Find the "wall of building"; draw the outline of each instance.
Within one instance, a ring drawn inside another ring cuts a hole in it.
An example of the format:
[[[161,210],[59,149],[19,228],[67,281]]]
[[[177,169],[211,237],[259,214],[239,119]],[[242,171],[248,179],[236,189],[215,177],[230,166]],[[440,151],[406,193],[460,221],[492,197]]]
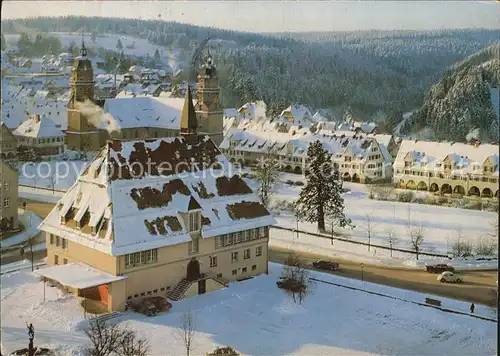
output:
[[[74,263],[79,262],[83,263],[107,273],[114,275],[118,275],[117,257],[109,255],[103,252],[85,246],[69,240],[66,240],[66,248],[63,248],[62,242],[62,238],[60,238],[60,245],[56,246],[57,236],[45,232],[45,236],[47,249],[47,263],[50,265],[55,265],[55,256],[58,256],[58,264],[63,265],[66,258],[67,263]],[[54,238],[51,240],[51,235]]]
[[[185,243],[158,249],[158,262],[125,269],[125,256],[119,256],[119,272],[128,276],[126,283],[126,291],[127,297],[140,297],[143,292],[146,297],[150,291],[152,295],[163,295],[170,289],[175,287],[182,279],[186,278],[188,264],[193,257],[199,261],[201,273],[216,275],[221,274],[223,278],[232,281],[267,272],[267,255],[268,237],[260,238],[248,242],[216,249],[215,244],[215,238],[209,238],[200,240],[198,253],[189,253],[189,244]],[[217,266],[210,267],[210,256],[217,256]],[[238,262],[231,262],[231,252],[238,252]],[[243,252],[246,248],[250,248],[250,258],[245,260]],[[257,246],[262,246],[262,255],[257,257],[255,252]]]
[[[8,128],[4,124],[0,124],[0,158],[12,158],[16,155],[17,151],[17,141],[15,137]]]
[[[0,216],[2,220],[5,230],[17,229],[19,227],[18,218],[18,173],[5,163],[0,161]]]
[[[126,293],[126,279],[124,280],[116,281],[110,284],[109,283],[108,298],[108,311],[125,311]]]

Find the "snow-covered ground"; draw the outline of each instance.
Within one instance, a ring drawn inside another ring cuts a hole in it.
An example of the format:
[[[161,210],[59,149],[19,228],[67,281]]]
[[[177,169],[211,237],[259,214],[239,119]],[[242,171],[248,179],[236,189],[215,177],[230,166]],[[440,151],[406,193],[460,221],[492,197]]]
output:
[[[32,200],[51,203],[55,204],[59,201],[64,194],[63,192],[56,191],[52,192],[51,190],[35,188],[23,186],[19,186],[19,197]]]
[[[42,220],[37,215],[30,211],[25,212],[21,209],[19,209],[18,214],[20,221],[25,228],[23,231],[6,239],[0,241],[0,249],[4,249],[21,243],[30,239],[35,236],[39,233],[38,226]]]
[[[370,221],[371,239],[372,244],[388,246],[387,230],[394,229],[396,239],[395,248],[411,249],[409,237],[409,228],[423,227],[425,231],[425,238],[421,247],[422,251],[448,254],[459,229],[463,239],[470,241],[474,244],[481,237],[495,232],[493,223],[498,217],[498,213],[416,204],[381,201],[368,199],[368,186],[354,183],[345,183],[344,187],[351,190],[344,194],[346,216],[351,219],[356,228],[352,229],[338,229],[337,231],[345,235],[352,240],[368,243],[368,218]],[[274,199],[292,201],[298,198],[302,187],[280,184]],[[289,211],[283,211],[276,218],[279,226],[296,229],[296,218]],[[299,230],[317,233],[317,225],[300,221]],[[296,175],[294,181],[302,180]],[[255,184],[251,184],[254,189]]]
[[[44,188],[59,190],[66,190],[72,186],[78,177],[85,169],[89,162],[87,161],[70,160],[66,161],[57,161],[46,161],[34,163],[27,163],[23,162],[18,165],[19,177],[19,184]]]
[[[232,284],[226,289],[173,303],[173,308],[168,312],[152,318],[128,312],[113,321],[123,326],[128,326],[150,341],[149,354],[179,355],[184,353],[183,344],[177,335],[183,314],[188,310],[193,311],[195,328],[192,355],[202,355],[218,346],[230,345],[242,354],[261,355],[376,355],[496,355],[496,323],[462,315],[458,315],[402,301],[317,282],[313,286],[312,292],[301,305],[293,303],[292,299],[275,285],[281,266],[270,264],[270,275]],[[24,346],[26,342],[26,322],[32,322],[36,329],[35,345],[52,347],[64,355],[80,355],[87,340],[82,331],[83,312],[75,296],[64,295],[55,288],[46,287],[46,302],[43,304],[43,283],[37,280],[29,271],[22,271],[1,275],[1,287],[2,355]],[[405,299],[424,302],[426,295],[320,273],[312,271],[311,276],[328,281],[378,292]],[[443,307],[467,312],[470,304],[441,298]],[[476,314],[493,317],[493,310],[477,305]]]

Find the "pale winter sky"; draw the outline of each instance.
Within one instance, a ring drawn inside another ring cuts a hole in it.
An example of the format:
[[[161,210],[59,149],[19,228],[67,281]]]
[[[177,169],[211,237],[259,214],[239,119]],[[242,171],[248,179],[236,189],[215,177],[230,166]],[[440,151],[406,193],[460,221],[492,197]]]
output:
[[[372,1],[264,1],[141,1],[136,0],[124,1],[70,1],[66,0],[32,1],[3,0],[2,5],[2,19],[46,16],[75,15],[151,19],[157,19],[252,32],[323,31],[334,30],[403,29],[477,28],[500,28],[500,1],[493,0],[485,1],[464,0],[460,1],[390,1],[386,0]]]

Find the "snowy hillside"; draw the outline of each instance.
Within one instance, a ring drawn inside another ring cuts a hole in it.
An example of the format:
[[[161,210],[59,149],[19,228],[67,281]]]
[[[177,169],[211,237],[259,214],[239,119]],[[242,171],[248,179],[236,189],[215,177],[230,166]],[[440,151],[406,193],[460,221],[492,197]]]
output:
[[[468,133],[475,129],[479,129],[478,139],[489,141],[498,139],[498,113],[494,113],[495,101],[491,99],[492,87],[500,87],[500,45],[496,45],[483,50],[456,64],[452,68],[440,81],[431,88],[427,94],[422,107],[413,114],[410,120],[406,120],[401,131],[407,134],[417,134],[422,130],[432,133],[432,137],[426,137],[432,139],[456,141],[465,141]]]

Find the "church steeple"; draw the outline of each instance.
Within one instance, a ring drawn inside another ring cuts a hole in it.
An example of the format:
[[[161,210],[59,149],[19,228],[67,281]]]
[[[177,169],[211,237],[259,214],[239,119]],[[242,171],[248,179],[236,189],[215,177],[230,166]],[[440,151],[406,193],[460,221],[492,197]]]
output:
[[[191,91],[189,84],[188,84],[186,92],[185,100],[181,116],[180,129],[181,135],[185,137],[190,136],[197,136],[198,122],[192,100],[192,96]]]
[[[87,50],[85,46],[84,39],[83,30],[82,32],[82,43],[80,51],[81,57],[86,57],[87,55]]]

